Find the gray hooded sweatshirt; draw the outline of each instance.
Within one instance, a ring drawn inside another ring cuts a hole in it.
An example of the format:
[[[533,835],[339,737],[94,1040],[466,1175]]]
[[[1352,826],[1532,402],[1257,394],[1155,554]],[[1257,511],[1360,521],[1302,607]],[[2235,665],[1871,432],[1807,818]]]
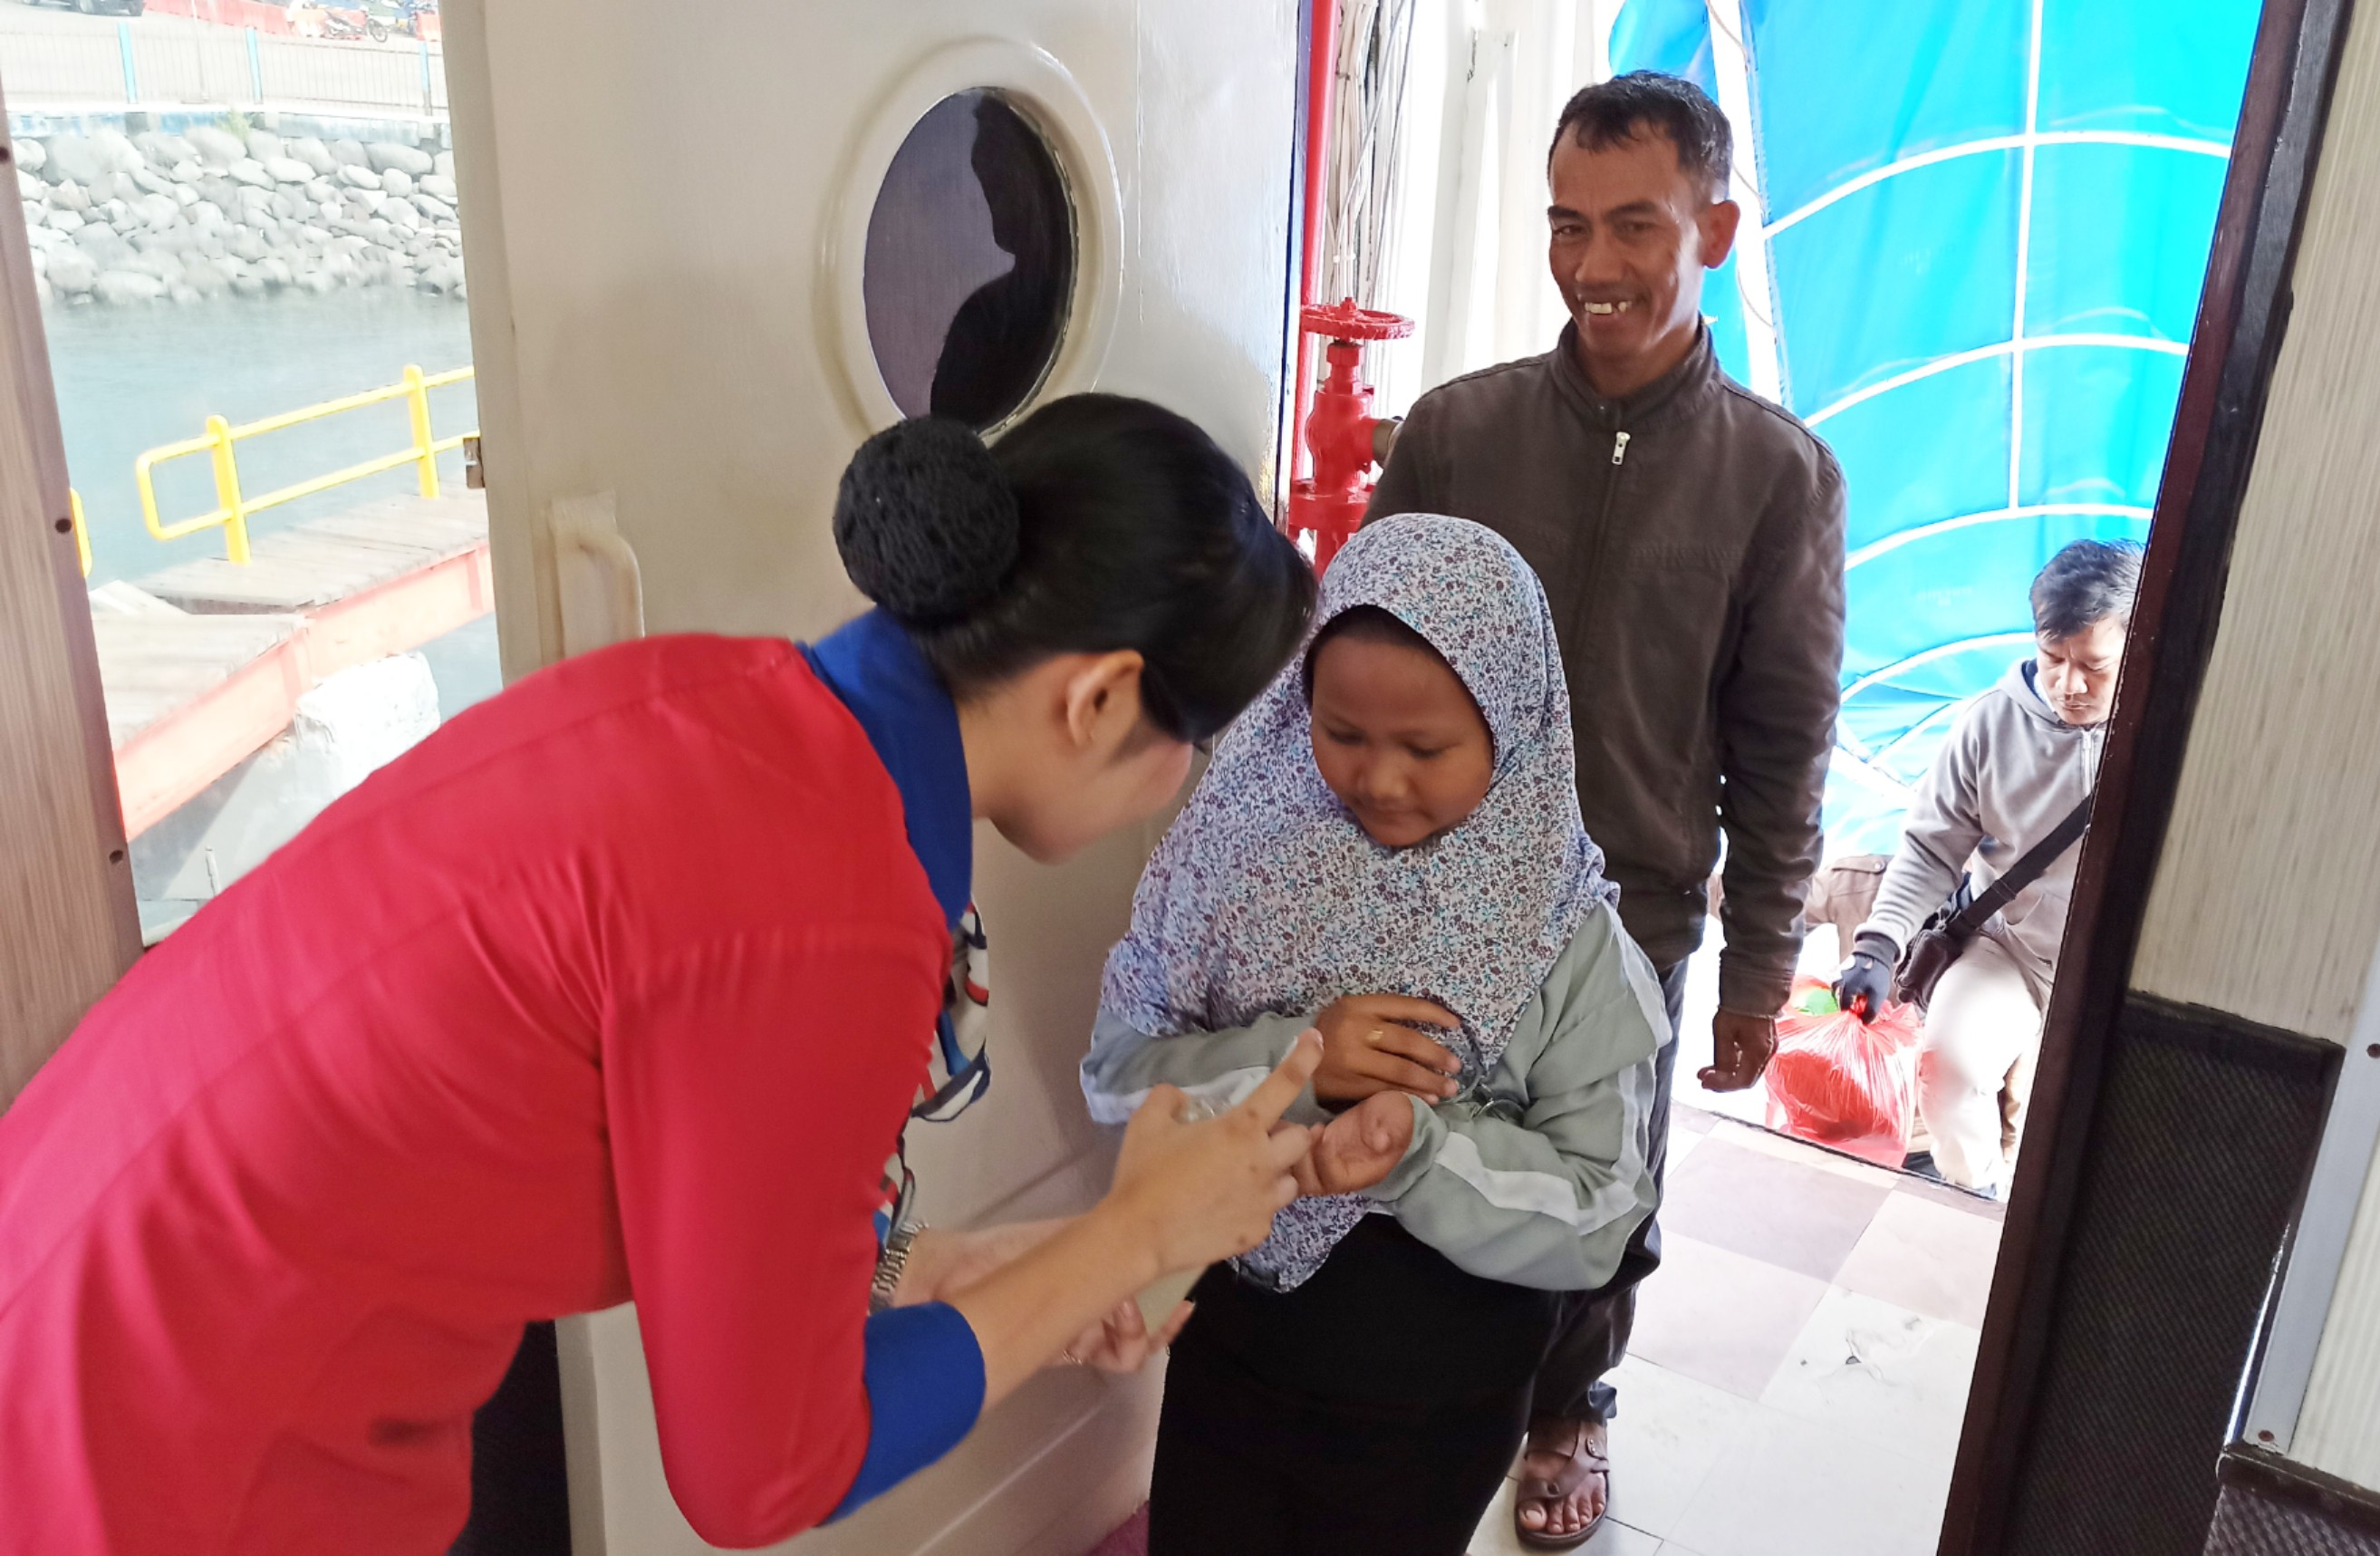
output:
[[[1944,903],[1966,870],[1979,893],[2004,874],[2033,845],[2054,830],[2092,788],[2105,743],[2105,725],[2075,726],[2059,720],[2034,687],[2032,660],[2013,663],[1996,685],[1961,711],[1910,806],[1900,844],[1882,881],[1864,933],[1882,933],[1904,949],[1928,916]],[[2055,974],[2080,848],[2072,845],[1983,930],[2012,954],[2043,1003]]]

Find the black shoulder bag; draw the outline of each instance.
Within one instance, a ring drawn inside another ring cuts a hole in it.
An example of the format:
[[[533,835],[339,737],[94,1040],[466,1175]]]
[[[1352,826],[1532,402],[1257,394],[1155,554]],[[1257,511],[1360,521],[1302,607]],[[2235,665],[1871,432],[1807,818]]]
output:
[[[1958,894],[1929,917],[1901,955],[1894,973],[1894,999],[1925,1009],[1937,984],[1977,932],[2019,893],[2031,885],[2087,831],[2094,796],[2087,794],[2080,804],[2049,833],[2020,857],[2011,869],[1981,894],[1968,901],[1963,881]]]

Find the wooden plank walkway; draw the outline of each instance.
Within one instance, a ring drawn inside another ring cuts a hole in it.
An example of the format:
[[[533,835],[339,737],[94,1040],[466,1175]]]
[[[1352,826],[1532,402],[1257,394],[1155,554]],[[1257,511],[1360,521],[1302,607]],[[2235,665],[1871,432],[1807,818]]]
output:
[[[104,614],[95,607],[93,618],[112,745],[119,750],[142,730],[194,704],[245,666],[265,657],[294,636],[303,623],[295,614],[197,617],[166,606],[164,613],[131,614]]]
[[[252,562],[242,566],[219,556],[198,557],[135,580],[144,591],[192,614],[302,612],[345,600],[487,542],[485,494],[475,492],[457,496],[389,498],[260,537],[252,542]]]
[[[198,794],[288,725],[300,695],[339,670],[417,647],[486,614],[492,606],[483,493],[438,498],[394,497],[254,539],[251,564],[238,566],[218,557],[194,558],[135,580],[92,590],[93,626],[128,836],[137,834]]]

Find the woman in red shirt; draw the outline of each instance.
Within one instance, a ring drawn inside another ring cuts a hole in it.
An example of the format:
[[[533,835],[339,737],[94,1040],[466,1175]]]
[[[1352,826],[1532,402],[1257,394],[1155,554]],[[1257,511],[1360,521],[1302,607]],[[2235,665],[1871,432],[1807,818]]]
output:
[[[627,644],[554,665],[465,713],[346,797],[148,955],[95,1007],[0,1123],[0,1553],[432,1553],[447,1548],[468,1513],[471,1415],[501,1380],[527,1322],[637,1300],[670,1486],[695,1530],[722,1546],[769,1544],[854,1506],[946,1452],[993,1401],[1149,1281],[1254,1246],[1289,1197],[1306,1133],[1274,1125],[1314,1063],[1303,1049],[1245,1108],[1190,1124],[1161,1098],[1133,1122],[1109,1197],[985,1276],[986,1247],[927,1234],[880,1272],[906,1304],[869,1316],[881,1173],[920,1083],[971,870],[972,821],[984,818],[1034,857],[1056,859],[1170,799],[1191,757],[1284,663],[1311,611],[1312,580],[1230,460],[1189,422],[1141,401],[1083,395],[1047,406],[989,449],[954,422],[906,422],[866,444],[844,478],[834,530],[848,570],[879,607],[808,649],[777,639],[676,636]]]

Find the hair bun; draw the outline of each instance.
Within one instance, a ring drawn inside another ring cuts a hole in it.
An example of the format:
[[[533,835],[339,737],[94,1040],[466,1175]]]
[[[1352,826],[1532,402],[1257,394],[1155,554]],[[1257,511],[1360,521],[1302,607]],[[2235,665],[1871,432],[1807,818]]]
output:
[[[1019,551],[1018,503],[985,444],[965,425],[945,418],[909,419],[879,432],[860,446],[842,477],[832,529],[850,578],[865,594],[900,619],[920,621],[959,615],[994,597],[1009,577]]]

